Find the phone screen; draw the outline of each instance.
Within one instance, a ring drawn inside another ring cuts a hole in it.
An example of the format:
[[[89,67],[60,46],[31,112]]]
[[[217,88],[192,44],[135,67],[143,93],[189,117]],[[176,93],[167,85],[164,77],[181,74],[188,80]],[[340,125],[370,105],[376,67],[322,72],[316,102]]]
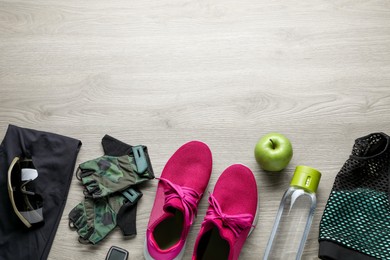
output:
[[[127,259],[127,254],[123,252],[119,251],[115,249],[113,249],[110,254],[109,258],[107,259],[112,260],[122,260]]]

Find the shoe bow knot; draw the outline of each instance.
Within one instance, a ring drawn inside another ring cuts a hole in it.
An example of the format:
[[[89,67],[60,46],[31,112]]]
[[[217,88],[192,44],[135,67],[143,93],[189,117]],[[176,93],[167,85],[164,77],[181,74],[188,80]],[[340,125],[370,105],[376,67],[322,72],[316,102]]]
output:
[[[210,193],[208,201],[211,206],[207,212],[204,221],[208,221],[216,219],[220,219],[225,227],[229,228],[233,232],[236,237],[244,230],[253,226],[252,224],[254,217],[250,214],[242,214],[230,215],[223,213],[219,204],[215,197]]]
[[[171,200],[175,198],[181,200],[184,209],[185,219],[189,219],[189,225],[192,224],[197,212],[197,205],[202,195],[195,191],[195,190],[188,187],[183,187],[179,185],[175,184],[168,180],[164,178],[156,178],[160,181],[165,184],[166,189],[164,193],[165,195],[165,202],[167,203]]]

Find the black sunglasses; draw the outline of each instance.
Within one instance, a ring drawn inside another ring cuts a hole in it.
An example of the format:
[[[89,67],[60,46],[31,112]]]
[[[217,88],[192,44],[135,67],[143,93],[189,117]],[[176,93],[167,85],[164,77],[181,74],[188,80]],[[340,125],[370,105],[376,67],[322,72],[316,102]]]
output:
[[[22,159],[16,156],[11,163],[8,172],[8,193],[14,210],[19,219],[23,222],[25,226],[29,228],[44,221],[43,214],[43,200],[41,196],[33,191],[34,189],[34,180],[38,177],[38,173],[31,159]]]

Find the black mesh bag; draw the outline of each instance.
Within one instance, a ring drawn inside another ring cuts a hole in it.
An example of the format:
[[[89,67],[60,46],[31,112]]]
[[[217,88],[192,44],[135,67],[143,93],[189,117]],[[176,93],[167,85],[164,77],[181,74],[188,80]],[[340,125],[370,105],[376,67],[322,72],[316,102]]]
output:
[[[389,172],[390,156],[390,137],[383,133],[375,133],[356,139],[350,157],[345,163],[337,175],[320,223],[319,238],[319,258],[326,259],[358,260],[363,259],[390,259],[390,205],[389,201],[390,187],[390,176]]]

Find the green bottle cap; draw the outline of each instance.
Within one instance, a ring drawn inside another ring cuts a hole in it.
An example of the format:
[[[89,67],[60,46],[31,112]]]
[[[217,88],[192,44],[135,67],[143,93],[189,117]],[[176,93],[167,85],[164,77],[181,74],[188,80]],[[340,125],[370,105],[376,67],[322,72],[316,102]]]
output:
[[[299,165],[301,166],[297,166],[295,170],[294,175],[290,183],[290,186],[299,187],[309,192],[314,193],[316,192],[320,181],[321,175],[321,173],[317,170],[313,168],[306,166]]]

